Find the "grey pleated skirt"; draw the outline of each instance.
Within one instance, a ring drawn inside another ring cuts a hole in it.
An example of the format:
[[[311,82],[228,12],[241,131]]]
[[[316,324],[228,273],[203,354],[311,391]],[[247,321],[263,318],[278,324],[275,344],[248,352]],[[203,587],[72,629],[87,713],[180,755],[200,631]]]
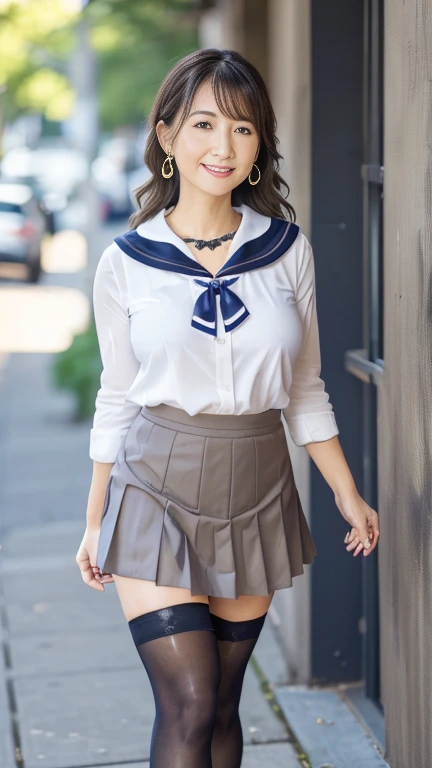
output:
[[[314,561],[316,551],[295,484],[290,457],[280,409],[273,409],[257,414],[232,415],[199,413],[192,416],[183,410],[164,404],[152,407],[144,406],[133,422],[124,438],[109,477],[102,516],[97,561],[99,568],[106,573],[149,580],[159,585],[187,588],[192,594],[235,598],[241,595],[267,595],[272,591],[292,586],[292,578],[305,572],[302,565]]]

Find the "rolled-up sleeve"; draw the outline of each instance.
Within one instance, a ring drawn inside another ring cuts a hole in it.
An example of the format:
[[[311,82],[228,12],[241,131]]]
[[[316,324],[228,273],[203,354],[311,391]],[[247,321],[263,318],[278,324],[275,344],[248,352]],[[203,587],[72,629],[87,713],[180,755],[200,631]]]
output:
[[[339,434],[333,407],[329,400],[329,395],[326,391],[324,380],[320,378],[321,368],[321,358],[317,314],[314,258],[311,245],[302,233],[302,255],[296,293],[296,303],[303,327],[302,345],[293,367],[292,381],[289,392],[289,403],[283,411],[292,439],[297,446],[303,446],[309,443],[325,441]]]
[[[90,432],[90,458],[96,461],[110,463],[115,462],[122,440],[134,418],[140,410],[141,405],[127,400],[126,395],[137,375],[140,365],[132,349],[130,338],[130,322],[113,264],[122,257],[114,243],[103,252],[96,269],[93,287],[93,308],[103,370],[100,379],[100,387],[96,395],[93,427]]]

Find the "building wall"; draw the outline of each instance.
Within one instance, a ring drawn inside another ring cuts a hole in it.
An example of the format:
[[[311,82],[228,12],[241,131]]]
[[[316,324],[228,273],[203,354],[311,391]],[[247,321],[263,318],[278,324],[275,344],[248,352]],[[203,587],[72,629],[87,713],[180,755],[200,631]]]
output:
[[[201,48],[213,47],[235,49],[244,55],[245,33],[243,20],[244,18],[246,0],[217,0],[214,7],[202,14],[199,25],[199,38]]]
[[[310,238],[311,208],[311,77],[310,54],[310,0],[269,0],[269,44],[268,85],[278,122],[279,149],[284,159],[281,174],[290,187],[289,200],[295,209],[298,223],[306,236]],[[281,637],[287,651],[287,659],[292,675],[292,682],[308,682],[310,675],[310,577],[311,566],[305,565],[305,574],[294,579],[292,588],[276,593],[272,606],[280,623]],[[289,448],[297,486],[306,517],[310,519],[310,460],[305,449],[296,447],[286,429]]]
[[[381,634],[381,683],[386,725],[387,759],[393,768],[427,768],[431,765],[432,743],[432,670],[430,662],[432,655],[431,609],[432,601],[432,517],[431,513],[432,463],[431,421],[432,405],[432,293],[432,156],[432,6],[428,0],[385,0],[384,91],[384,354],[385,370],[379,392],[378,424],[379,428],[379,506],[380,527],[379,562]]]
[[[310,35],[309,0],[244,0],[220,0],[216,7],[203,16],[200,28],[200,43],[202,47],[214,46],[238,50],[256,66],[267,82],[278,119],[278,134],[280,150],[284,158],[281,173],[291,189],[289,199],[297,213],[297,222],[308,237],[310,228],[310,154]],[[293,588],[277,591],[268,615],[286,651],[286,660],[291,682],[308,682],[310,674],[310,566],[305,565],[305,574],[294,579]],[[297,447],[286,432],[297,485],[306,517],[309,517],[309,470],[310,460],[305,449]]]
[[[362,348],[364,311],[362,291],[363,271],[363,188],[361,171],[364,155],[364,121],[363,96],[364,74],[364,0],[327,0],[311,0],[311,66],[312,70],[311,171],[311,241],[314,249],[317,304],[321,350],[321,373],[334,408],[339,430],[339,441],[359,493],[363,494],[363,470],[368,458],[363,456],[363,383],[345,369],[346,350]],[[311,515],[312,531],[318,554],[311,573],[311,651],[312,679],[320,684],[360,680],[365,670],[363,619],[364,577],[362,559],[346,552],[343,541],[349,527],[335,505],[334,494],[315,464],[311,462],[310,473]]]

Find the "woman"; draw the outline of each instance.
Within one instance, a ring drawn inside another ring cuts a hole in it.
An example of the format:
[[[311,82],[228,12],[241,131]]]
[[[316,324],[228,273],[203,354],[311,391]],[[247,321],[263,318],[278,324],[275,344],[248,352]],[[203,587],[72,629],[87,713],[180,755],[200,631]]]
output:
[[[94,309],[103,365],[89,450],[94,466],[87,512],[87,527],[76,558],[86,584],[98,590],[114,580],[131,635],[151,681],[156,707],[150,758],[151,768],[238,768],[244,748],[238,708],[245,670],[276,590],[292,586],[292,578],[303,573],[303,564],[313,562],[316,552],[295,485],[281,414],[285,417],[295,444],[304,445],[333,491],[338,508],[351,527],[346,549],[354,554],[370,554],[378,543],[378,516],[359,495],[339,443],[335,415],[322,379],[315,293],[314,263],[311,245],[294,222],[295,212],[281,193],[275,117],[264,82],[254,67],[235,51],[210,49],[195,52],[178,62],[162,84],[149,119],[150,131],[144,160],[154,176],[136,193],[141,209],[131,217],[131,228],[103,252],[94,279]]]

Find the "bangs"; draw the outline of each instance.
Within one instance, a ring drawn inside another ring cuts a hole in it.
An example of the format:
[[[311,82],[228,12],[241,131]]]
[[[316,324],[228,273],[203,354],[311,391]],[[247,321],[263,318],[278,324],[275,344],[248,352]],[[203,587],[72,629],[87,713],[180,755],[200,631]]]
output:
[[[239,121],[245,120],[253,123],[257,130],[261,130],[261,122],[258,110],[254,105],[259,105],[260,101],[260,95],[253,82],[246,77],[244,71],[240,73],[227,62],[223,62],[222,65],[216,68],[211,79],[212,90],[218,107],[223,114],[231,119]]]
[[[181,129],[191,109],[195,94],[199,87],[206,82],[210,83],[217,106],[224,115],[233,120],[251,122],[259,133],[263,134],[264,118],[261,112],[260,107],[262,100],[259,90],[254,81],[242,67],[241,71],[234,63],[223,61],[218,63],[212,70],[198,73],[196,77],[190,78],[186,91],[186,97],[181,112],[181,116],[176,133]]]

